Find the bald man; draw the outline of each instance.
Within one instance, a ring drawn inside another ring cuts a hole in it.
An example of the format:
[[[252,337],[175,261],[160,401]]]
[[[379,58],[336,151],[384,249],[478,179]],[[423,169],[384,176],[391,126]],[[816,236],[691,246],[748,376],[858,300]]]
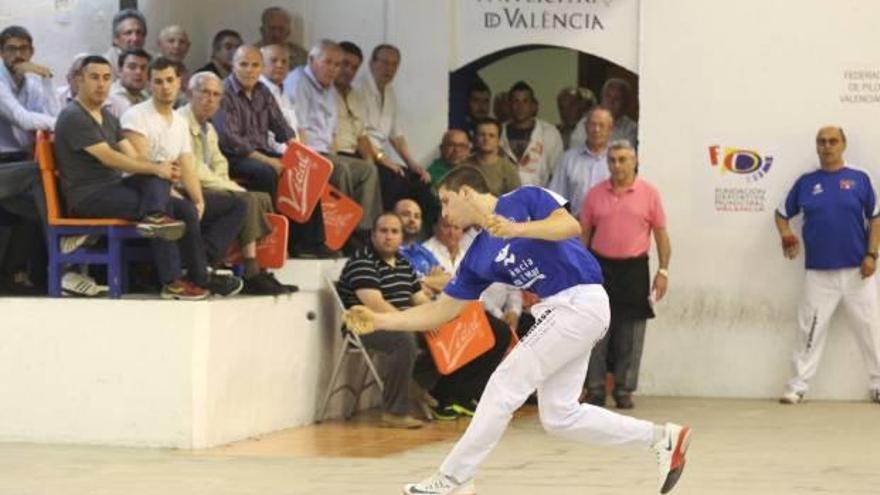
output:
[[[288,50],[290,67],[293,68],[305,64],[307,60],[307,52],[302,46],[290,41],[292,30],[292,19],[290,13],[282,7],[275,6],[266,8],[262,13],[260,30],[261,38],[255,46],[260,47],[275,44],[280,44],[286,46]]]
[[[263,67],[263,57],[259,49],[251,45],[243,45],[237,49],[233,58],[233,71],[224,82],[224,93],[220,109],[211,120],[218,134],[221,151],[228,158],[231,178],[243,180],[248,190],[265,192],[276,198],[278,176],[283,168],[279,154],[270,147],[268,140],[270,130],[276,143],[287,143],[296,139],[296,134],[285,118],[272,93],[260,80]],[[325,239],[321,207],[319,203],[312,216],[306,223],[291,229],[290,248],[291,254],[298,257],[315,258],[331,257],[336,254],[324,247]]]
[[[780,402],[784,404],[797,404],[802,402],[808,389],[808,381],[815,375],[825,344],[829,322],[839,303],[846,309],[868,370],[870,398],[880,404],[880,331],[876,281],[874,277],[880,245],[880,214],[874,185],[868,173],[846,162],[843,156],[847,143],[846,137],[841,127],[830,126],[819,129],[815,139],[820,168],[800,176],[775,214],[775,223],[781,238],[782,253],[788,260],[798,257],[800,243],[789,224],[791,218],[803,212],[802,235],[805,247],[805,268],[804,291],[797,315],[798,329],[793,361],[794,375],[787,383]]]

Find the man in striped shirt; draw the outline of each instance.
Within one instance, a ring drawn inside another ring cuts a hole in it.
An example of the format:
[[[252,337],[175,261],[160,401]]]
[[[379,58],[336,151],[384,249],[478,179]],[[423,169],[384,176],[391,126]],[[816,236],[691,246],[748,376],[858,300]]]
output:
[[[347,309],[358,304],[366,306],[376,313],[397,312],[428,301],[428,297],[422,291],[417,277],[410,263],[398,252],[403,240],[402,221],[395,213],[382,213],[374,222],[371,237],[371,243],[357,250],[344,267],[338,285],[339,293]],[[386,354],[387,373],[384,383],[382,426],[398,428],[420,428],[423,423],[409,415],[411,401],[409,387],[417,352],[417,346],[414,334],[407,332],[386,332],[381,330],[361,337],[366,348]]]

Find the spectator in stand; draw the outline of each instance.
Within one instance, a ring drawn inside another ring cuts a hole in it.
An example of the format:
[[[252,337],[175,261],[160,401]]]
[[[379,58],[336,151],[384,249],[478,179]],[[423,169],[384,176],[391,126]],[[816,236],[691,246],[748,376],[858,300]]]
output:
[[[277,193],[278,176],[283,168],[279,154],[271,149],[268,142],[268,134],[271,130],[277,143],[284,143],[296,139],[296,133],[288,124],[269,89],[259,80],[262,70],[262,54],[255,46],[243,45],[235,53],[233,71],[224,81],[224,95],[220,109],[211,120],[219,136],[220,148],[229,161],[231,176],[244,181],[248,190],[261,191],[271,195],[274,199]],[[291,229],[290,244],[292,255],[300,257],[330,257],[336,254],[326,249],[322,212],[320,202],[306,223]]]
[[[337,99],[337,110],[338,120],[333,147],[337,154],[354,158],[359,158],[370,163],[374,162],[372,150],[362,117],[365,113],[365,104],[363,95],[352,86],[354,80],[363,61],[363,55],[361,49],[353,43],[348,41],[344,41],[338,44],[342,50],[342,62],[339,73],[334,82]]]
[[[147,32],[147,24],[146,19],[142,13],[135,9],[124,9],[117,12],[112,19],[112,46],[103,56],[113,64],[116,64],[122,52],[127,50],[144,49]],[[111,69],[116,70],[115,66]]]
[[[374,219],[382,210],[377,170],[373,164],[360,159],[334,153],[333,145],[338,124],[337,97],[334,82],[338,76],[342,63],[343,51],[339,45],[329,40],[320,40],[309,52],[308,64],[299,67],[290,73],[285,81],[285,93],[292,101],[300,124],[299,135],[308,146],[330,159],[334,166],[330,182],[344,194],[355,200],[363,209],[363,216],[358,226],[360,238],[365,239]]]
[[[246,203],[247,207],[243,225],[237,237],[244,264],[244,286],[243,293],[253,295],[278,295],[298,291],[297,286],[284,286],[269,272],[258,264],[256,241],[271,233],[271,226],[268,222],[265,215],[273,212],[272,197],[264,192],[247,191],[229,178],[227,160],[220,151],[216,132],[209,120],[217,112],[223,95],[222,81],[213,73],[205,71],[194,74],[190,79],[189,92],[189,104],[177,111],[188,123],[195,165],[202,188],[209,194],[224,194],[240,198]]]
[[[164,28],[160,31],[158,39],[158,45],[161,55],[167,59],[176,62],[179,68],[181,83],[181,87],[187,87],[189,75],[189,71],[185,64],[185,60],[191,45],[187,32],[180,25],[172,25]],[[186,95],[184,91],[178,92],[178,99],[173,107],[178,108],[186,104]]]
[[[597,104],[595,95],[589,89],[568,87],[561,90],[557,96],[557,106],[560,118],[560,122],[557,126],[563,141],[563,145],[566,150],[570,148],[571,144],[570,138],[577,125],[590,109]],[[576,142],[575,145],[580,144]]]
[[[517,164],[522,185],[537,185],[543,187],[547,185],[563,152],[562,140],[558,130],[552,124],[537,118],[538,104],[532,88],[522,80],[512,86],[508,94],[511,110],[511,119],[503,126],[502,137],[502,147],[512,161]]]
[[[243,43],[241,35],[236,31],[229,29],[224,29],[216,33],[212,41],[212,51],[211,60],[204,66],[199,69],[199,72],[208,71],[217,75],[221,80],[226,78],[231,73],[234,53]]]
[[[501,91],[495,95],[492,106],[494,118],[503,124],[505,124],[511,119],[511,108],[508,91]]]
[[[152,238],[151,246],[164,298],[191,300],[205,299],[213,291],[221,295],[230,293],[242,282],[227,277],[207,275],[204,249],[200,242],[199,214],[193,202],[171,196],[171,183],[181,178],[181,166],[169,161],[155,162],[140,158],[132,145],[123,135],[119,121],[103,106],[112,82],[111,63],[102,57],[89,55],[83,62],[77,83],[79,89],[76,101],[67,106],[58,117],[54,145],[65,203],[69,214],[75,217],[91,218],[114,217],[134,220],[142,236]],[[186,279],[182,274],[180,263],[181,257],[188,267]]]
[[[83,52],[74,56],[68,69],[65,75],[65,80],[66,84],[56,89],[56,93],[59,105],[59,110],[75,99],[77,90],[76,85],[76,76],[81,66],[82,60],[90,54]]]
[[[219,266],[231,243],[235,239],[243,224],[246,211],[245,200],[219,192],[202,191],[194,162],[188,124],[185,118],[173,109],[180,87],[180,63],[159,56],[151,62],[148,75],[152,97],[146,101],[130,108],[121,119],[123,134],[140,158],[155,162],[172,162],[180,167],[180,182],[173,185],[172,195],[188,197],[197,211],[200,228],[186,235],[192,236],[193,245],[202,249],[201,257],[193,261],[205,265]],[[229,282],[228,287],[214,286],[213,292],[220,295],[234,295],[242,289],[242,281],[236,278],[222,278],[223,282]],[[188,264],[187,268],[192,272],[199,269]]]
[[[467,112],[465,126],[465,130],[472,141],[475,141],[476,135],[476,127],[479,122],[491,117],[490,113],[492,98],[491,90],[482,79],[477,76],[474,80],[468,91],[467,106]]]
[[[428,301],[427,295],[422,291],[416,275],[408,261],[398,251],[402,241],[402,222],[394,213],[386,212],[378,216],[372,229],[371,242],[355,252],[343,268],[338,285],[339,293],[346,308],[358,305],[364,305],[379,313],[399,311]],[[386,373],[384,382],[382,426],[396,428],[419,428],[423,426],[423,422],[410,416],[411,403],[410,386],[417,354],[416,336],[407,332],[387,332],[379,330],[361,338],[366,348],[385,354]]]
[[[489,118],[476,123],[476,145],[474,154],[464,161],[464,165],[473,167],[480,170],[486,180],[491,193],[496,196],[500,196],[521,186],[520,177],[517,168],[504,154],[500,147],[499,140],[502,125],[494,119]]]
[[[638,125],[626,114],[632,103],[632,88],[626,80],[615,78],[610,78],[604,83],[601,94],[601,105],[610,111],[614,120],[614,128],[610,139],[613,141],[618,140],[626,140],[638,148]],[[572,143],[582,143],[585,139],[586,128],[582,125],[586,120],[585,116],[575,127],[570,139]]]
[[[431,178],[432,184],[437,184],[449,171],[463,163],[471,153],[471,143],[466,132],[459,129],[449,129],[444,134],[439,147],[440,156],[431,163],[427,170]],[[436,189],[432,186],[430,199],[423,206],[426,227],[436,225],[440,215],[440,205]]]
[[[149,53],[142,49],[125,50],[118,59],[118,77],[111,87],[108,99],[111,114],[119,118],[132,106],[141,103],[149,98],[149,93],[147,92],[148,80],[147,72],[151,57]]]
[[[271,92],[281,112],[288,124],[297,134],[295,139],[301,142],[300,127],[294,106],[290,99],[284,95],[284,81],[290,71],[289,64],[289,54],[286,45],[265,45],[260,49],[263,59],[263,69],[260,80]],[[283,156],[287,149],[287,143],[275,141],[274,133],[270,130],[268,134],[268,142],[273,151]]]
[[[307,62],[307,52],[303,47],[289,40],[292,33],[292,20],[288,11],[282,7],[274,6],[265,9],[262,13],[260,30],[261,38],[255,45],[259,48],[267,45],[280,44],[287,47],[290,55],[289,66],[295,68]]]
[[[425,169],[411,156],[405,137],[402,132],[398,111],[398,104],[392,84],[401,60],[400,51],[392,45],[382,44],[373,49],[368,72],[364,72],[357,85],[358,89],[364,97],[364,120],[372,149],[373,161],[380,165],[379,174],[383,205],[384,210],[391,210],[399,199],[406,198],[414,199],[421,204],[426,204],[430,199],[430,177]]]
[[[564,155],[549,185],[550,189],[564,197],[569,202],[573,214],[578,216],[582,204],[587,192],[610,176],[607,160],[607,149],[613,126],[613,119],[610,112],[603,107],[594,107],[588,114],[584,125],[587,130],[586,143],[572,146]]]

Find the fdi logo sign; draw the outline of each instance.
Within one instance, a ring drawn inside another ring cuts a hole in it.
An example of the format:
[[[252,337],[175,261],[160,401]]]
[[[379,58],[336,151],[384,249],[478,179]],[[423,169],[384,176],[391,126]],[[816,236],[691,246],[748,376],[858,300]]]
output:
[[[723,148],[718,145],[709,146],[709,153],[710,163],[712,167],[718,167],[722,174],[731,173],[744,177],[747,183],[753,183],[764,177],[769,171],[773,162],[773,157],[768,155],[763,156],[757,151],[739,148]]]

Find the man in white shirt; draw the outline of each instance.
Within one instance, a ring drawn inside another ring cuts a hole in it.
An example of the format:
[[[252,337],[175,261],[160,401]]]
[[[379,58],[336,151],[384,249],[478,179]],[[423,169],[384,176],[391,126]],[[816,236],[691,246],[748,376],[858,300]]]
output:
[[[331,160],[334,166],[330,181],[335,187],[361,205],[364,214],[358,226],[361,240],[365,240],[374,220],[381,212],[378,172],[373,164],[355,157],[339,155],[333,147],[338,120],[337,96],[334,83],[340,72],[343,52],[339,45],[329,40],[321,40],[310,50],[307,64],[299,67],[290,73],[285,81],[285,94],[291,98],[299,123],[299,135],[307,145]]]
[[[587,135],[585,143],[579,144],[572,143],[572,147],[564,154],[548,188],[564,197],[569,203],[573,215],[579,215],[583,201],[588,191],[601,182],[609,178],[610,174],[607,164],[607,148],[612,132],[614,120],[610,111],[603,107],[597,106],[590,110],[587,115],[584,127]]]
[[[601,105],[610,111],[614,120],[614,126],[610,141],[625,140],[637,148],[638,144],[638,125],[626,113],[632,101],[632,87],[625,79],[612,78],[605,81],[601,94]],[[570,140],[573,146],[586,140],[586,130],[583,124],[586,122],[586,116],[581,119],[572,132]]]
[[[262,73],[259,80],[269,89],[289,126],[297,132],[296,140],[301,140],[299,123],[293,103],[284,93],[285,89],[284,81],[290,71],[289,60],[289,49],[284,45],[274,44],[264,46],[260,48],[263,61]],[[283,155],[287,149],[287,142],[277,142],[273,132],[269,129],[268,134],[269,145],[278,155]]]
[[[171,162],[180,165],[182,186],[186,194],[195,207],[201,228],[187,226],[186,233],[180,242],[191,248],[181,251],[189,254],[190,259],[183,260],[191,272],[204,270],[208,264],[218,264],[243,225],[246,208],[245,202],[231,194],[216,192],[203,193],[193,159],[188,122],[172,109],[180,88],[179,63],[159,56],[150,65],[148,76],[152,98],[129,109],[123,116],[121,122],[123,134],[142,158],[156,162]],[[226,278],[223,284],[213,284],[209,287],[212,293],[226,296],[236,294],[243,288],[243,282],[236,278]],[[197,283],[204,278],[201,274],[194,279]]]
[[[362,116],[373,151],[373,161],[381,166],[379,172],[383,209],[387,211],[392,209],[399,199],[409,198],[415,200],[420,204],[426,204],[430,199],[430,175],[411,155],[400,125],[397,101],[392,84],[401,60],[400,49],[388,44],[379,44],[372,52],[369,68],[356,83],[356,87],[364,97],[364,115]]]
[[[522,185],[534,185],[545,187],[548,183],[563,152],[563,142],[558,130],[549,122],[536,118],[538,103],[530,86],[523,81],[517,81],[507,93],[511,109],[511,120],[503,125],[501,145],[512,161],[518,165]]]

